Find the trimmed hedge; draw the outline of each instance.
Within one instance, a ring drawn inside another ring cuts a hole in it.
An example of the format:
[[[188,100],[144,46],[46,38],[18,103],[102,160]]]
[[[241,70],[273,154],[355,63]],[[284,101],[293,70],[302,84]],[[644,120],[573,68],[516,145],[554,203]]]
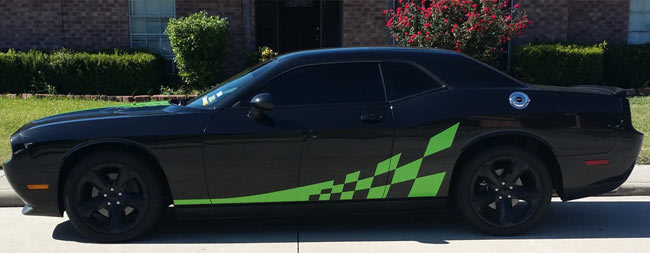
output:
[[[5,53],[0,52],[0,93],[42,93],[79,94],[129,95],[157,93],[160,86],[166,75],[164,59],[153,54],[142,52],[115,50],[111,53],[97,52],[98,53],[78,52],[63,49],[63,50],[45,52],[32,50],[25,52],[10,50]]]
[[[566,44],[530,44],[522,46],[516,49],[514,56],[515,60],[514,75],[521,80],[527,82],[536,84],[565,86],[595,84],[602,84],[603,78],[603,66],[606,43],[591,46],[579,45],[567,45]]]
[[[638,45],[612,45],[607,47],[605,55],[604,66],[604,81],[606,85],[615,86],[626,88],[637,88],[650,87],[650,43]]]

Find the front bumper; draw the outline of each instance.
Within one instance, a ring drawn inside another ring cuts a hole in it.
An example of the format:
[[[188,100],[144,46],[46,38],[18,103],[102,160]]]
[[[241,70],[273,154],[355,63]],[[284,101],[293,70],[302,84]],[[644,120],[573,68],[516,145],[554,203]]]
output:
[[[13,158],[2,165],[6,176],[11,186],[18,195],[26,204],[22,214],[30,215],[51,216],[61,217],[63,213],[58,196],[58,173],[41,171],[36,169],[31,159],[26,156],[17,158]],[[27,184],[48,184],[49,188],[45,189],[31,190],[27,188]]]

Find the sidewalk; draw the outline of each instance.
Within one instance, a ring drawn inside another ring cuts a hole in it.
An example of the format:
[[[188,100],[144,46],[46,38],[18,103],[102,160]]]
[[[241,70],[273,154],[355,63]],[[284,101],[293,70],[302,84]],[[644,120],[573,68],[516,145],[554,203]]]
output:
[[[637,165],[628,179],[621,187],[611,192],[603,195],[612,196],[650,196],[650,165]],[[4,174],[4,170],[0,170],[0,207],[16,207],[23,206],[22,200],[14,193]]]

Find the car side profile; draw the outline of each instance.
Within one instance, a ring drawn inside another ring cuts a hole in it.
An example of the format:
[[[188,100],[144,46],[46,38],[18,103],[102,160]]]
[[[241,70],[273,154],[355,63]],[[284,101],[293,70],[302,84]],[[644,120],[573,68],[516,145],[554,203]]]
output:
[[[496,235],[512,235],[524,232],[540,220],[549,206],[552,194],[556,193],[565,201],[605,193],[621,185],[630,174],[639,152],[643,136],[632,125],[629,104],[622,89],[603,86],[550,87],[524,84],[486,65],[459,53],[432,49],[386,47],[382,48],[347,48],[304,51],[283,55],[247,70],[196,98],[72,112],[36,120],[20,128],[11,138],[12,158],[3,165],[12,186],[26,204],[22,212],[27,215],[62,216],[65,211],[73,224],[82,234],[95,241],[110,242],[130,240],[142,235],[159,221],[164,211],[170,208],[180,217],[230,217],[259,212],[270,215],[296,209],[298,214],[326,207],[344,213],[391,210],[396,206],[428,211],[451,204],[470,223],[483,232]]]

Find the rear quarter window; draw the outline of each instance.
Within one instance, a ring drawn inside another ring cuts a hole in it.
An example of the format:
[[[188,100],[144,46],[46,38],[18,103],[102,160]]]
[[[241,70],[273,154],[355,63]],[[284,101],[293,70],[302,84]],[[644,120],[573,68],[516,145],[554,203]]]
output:
[[[426,91],[442,87],[440,83],[435,80],[428,74],[419,68],[409,63],[387,62],[382,62],[381,67],[383,76],[386,87],[389,100],[395,100]]]
[[[421,64],[450,86],[462,88],[477,88],[500,87],[525,87],[519,81],[499,71],[465,56],[448,54],[441,54],[437,55],[429,56]]]

